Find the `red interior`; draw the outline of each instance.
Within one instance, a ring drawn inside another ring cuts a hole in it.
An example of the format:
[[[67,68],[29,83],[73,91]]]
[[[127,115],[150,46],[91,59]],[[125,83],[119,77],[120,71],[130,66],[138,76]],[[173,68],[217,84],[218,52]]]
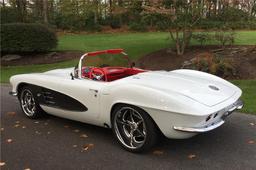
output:
[[[91,75],[91,71],[95,68],[94,73],[97,73],[97,70],[100,70],[99,73],[100,74],[104,73],[104,80],[109,82],[112,81],[116,80],[133,75],[143,72],[145,72],[145,70],[143,70],[136,68],[117,67],[105,67],[101,68],[97,67],[83,67],[82,70],[82,76],[87,78],[91,78],[90,75]]]

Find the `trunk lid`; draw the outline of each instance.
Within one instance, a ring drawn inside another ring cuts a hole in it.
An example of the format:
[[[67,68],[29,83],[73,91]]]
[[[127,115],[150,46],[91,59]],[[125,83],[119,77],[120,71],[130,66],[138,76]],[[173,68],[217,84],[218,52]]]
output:
[[[233,96],[236,92],[235,88],[225,83],[224,84],[225,80],[217,81],[211,76],[207,77],[201,77],[197,75],[185,74],[181,74],[177,72],[157,71],[152,71],[135,75],[138,76],[137,83],[148,87],[160,90],[166,93],[171,92],[178,93],[185,96],[190,98],[198,102],[207,106],[213,106],[222,102],[228,99]]]

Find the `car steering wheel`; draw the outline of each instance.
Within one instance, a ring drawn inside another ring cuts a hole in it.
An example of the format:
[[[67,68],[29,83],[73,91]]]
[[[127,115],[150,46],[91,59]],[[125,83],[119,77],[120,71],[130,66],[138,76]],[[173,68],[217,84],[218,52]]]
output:
[[[107,79],[105,75],[105,71],[104,73],[103,69],[99,68],[92,68],[89,74],[89,78],[93,80],[103,81],[107,81]]]

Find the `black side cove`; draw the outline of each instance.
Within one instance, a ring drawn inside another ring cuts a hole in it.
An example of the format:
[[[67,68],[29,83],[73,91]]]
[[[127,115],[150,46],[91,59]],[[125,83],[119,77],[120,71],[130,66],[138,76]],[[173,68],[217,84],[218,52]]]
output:
[[[31,89],[33,90],[33,94],[39,104],[45,105],[49,107],[52,107],[61,109],[66,110],[83,112],[88,110],[88,108],[81,103],[75,99],[69,96],[59,92],[46,88],[34,85],[30,85]]]

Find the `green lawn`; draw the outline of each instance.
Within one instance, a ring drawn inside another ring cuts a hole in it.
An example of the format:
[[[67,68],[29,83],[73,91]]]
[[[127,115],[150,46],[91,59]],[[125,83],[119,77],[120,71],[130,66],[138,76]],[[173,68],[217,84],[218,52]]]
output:
[[[243,92],[242,97],[242,99],[244,103],[244,107],[241,112],[251,113],[256,115],[256,80],[233,80],[232,83],[233,83],[241,88]]]
[[[131,59],[135,61],[145,54],[164,48],[169,47],[173,45],[170,40],[168,33],[164,32],[150,32],[146,33],[131,33],[109,34],[92,34],[88,35],[84,34],[78,35],[64,35],[59,37],[59,42],[58,46],[56,50],[62,51],[69,50],[77,50],[86,52],[90,51],[107,49],[112,48],[123,48],[129,55]],[[0,82],[5,83],[9,82],[10,76],[23,73],[40,72],[49,70],[57,68],[71,67],[78,63],[78,59],[53,64],[37,65],[22,66],[14,67],[1,67],[1,78]],[[255,102],[256,85],[256,81],[240,80],[238,81],[233,81],[244,90],[244,99],[246,103],[246,108],[242,111],[248,112],[252,112],[256,113],[256,103],[252,103],[253,98]],[[240,45],[256,45],[256,31],[239,31],[236,35],[236,39],[235,44]],[[214,40],[207,43],[210,44],[217,44]],[[192,41],[192,45],[197,45],[198,42]]]

